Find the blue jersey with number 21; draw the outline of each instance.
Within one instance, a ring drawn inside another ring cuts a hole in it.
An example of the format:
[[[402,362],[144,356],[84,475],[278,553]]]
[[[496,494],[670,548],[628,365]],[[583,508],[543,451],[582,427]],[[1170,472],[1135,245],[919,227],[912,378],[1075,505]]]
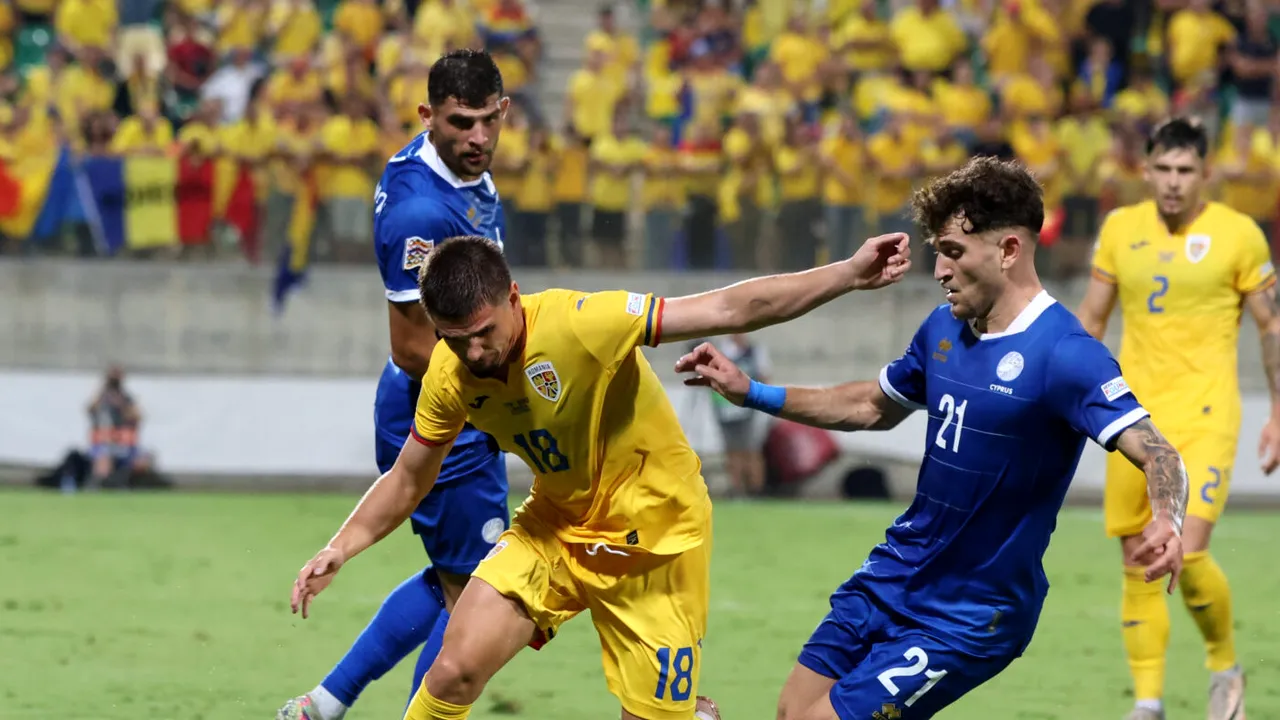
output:
[[[914,499],[848,584],[879,601],[888,611],[904,617],[956,648],[977,656],[1018,655],[1029,644],[1049,587],[1041,562],[1087,438],[1111,451],[1120,432],[1148,415],[1125,383],[1118,365],[1106,347],[1087,334],[1071,312],[1042,291],[1003,333],[979,334],[952,314],[947,304],[936,309],[919,328],[905,354],[881,370],[880,386],[896,403],[928,413],[926,447]]]

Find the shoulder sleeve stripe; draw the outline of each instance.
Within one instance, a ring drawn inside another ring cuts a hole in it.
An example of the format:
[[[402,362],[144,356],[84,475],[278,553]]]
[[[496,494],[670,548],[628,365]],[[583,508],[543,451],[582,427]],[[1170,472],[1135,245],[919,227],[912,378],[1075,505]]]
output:
[[[1096,439],[1098,444],[1109,451],[1113,449],[1112,444],[1121,432],[1140,421],[1149,416],[1149,412],[1145,408],[1139,407],[1128,412],[1103,428]]]
[[[418,431],[415,424],[410,427],[412,438],[421,444],[430,447],[439,447],[453,441],[456,437],[444,441],[434,442],[426,439],[421,436]]]
[[[650,302],[646,322],[644,341],[645,346],[655,347],[659,345],[661,341],[661,332],[662,316],[665,304],[665,299],[656,296],[652,296]]]
[[[1094,265],[1091,268],[1091,273],[1092,277],[1110,284],[1116,284],[1116,277],[1112,274]]]
[[[1274,272],[1268,274],[1263,280],[1251,287],[1244,289],[1242,294],[1248,295],[1267,290],[1276,285],[1277,281],[1277,277]]]
[[[406,303],[417,302],[419,299],[419,291],[416,289],[408,290],[386,290],[385,294],[388,301],[396,303]]]
[[[888,367],[886,366],[881,369],[879,377],[879,384],[883,392],[891,399],[900,405],[910,410],[924,410],[925,406],[912,401],[902,394],[893,386],[888,377]]]

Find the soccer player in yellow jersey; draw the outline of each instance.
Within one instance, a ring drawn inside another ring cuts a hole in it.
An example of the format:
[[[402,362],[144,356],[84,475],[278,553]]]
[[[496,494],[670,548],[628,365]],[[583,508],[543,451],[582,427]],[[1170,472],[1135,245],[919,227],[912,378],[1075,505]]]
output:
[[[1156,128],[1147,143],[1146,176],[1154,199],[1112,211],[1103,224],[1093,260],[1092,279],[1078,313],[1084,328],[1100,339],[1118,297],[1124,326],[1119,358],[1129,384],[1185,460],[1191,489],[1184,531],[1183,600],[1205,639],[1211,674],[1208,720],[1244,719],[1244,678],[1235,654],[1230,593],[1226,577],[1209,552],[1210,536],[1227,500],[1242,413],[1237,378],[1237,340],[1242,307],[1247,307],[1258,324],[1272,398],[1272,413],[1258,445],[1263,471],[1270,475],[1280,461],[1280,402],[1277,397],[1277,377],[1280,373],[1280,317],[1274,291],[1276,279],[1265,236],[1251,219],[1219,203],[1205,202],[1207,135],[1197,122],[1175,118]],[[1125,567],[1121,613],[1124,643],[1134,681],[1136,705],[1128,720],[1163,720],[1162,694],[1170,618],[1158,584],[1145,582],[1141,568]],[[1141,532],[1151,518],[1142,474],[1109,457],[1104,501],[1107,534],[1121,538],[1126,554],[1142,542]]]
[[[395,529],[429,491],[452,442],[466,421],[492,436],[502,449],[523,458],[535,475],[531,494],[457,600],[438,656],[407,709],[406,720],[462,720],[490,678],[526,645],[537,647],[553,637],[561,623],[589,610],[601,641],[606,682],[622,704],[622,720],[682,720],[717,717],[713,707],[697,699],[702,639],[707,627],[712,509],[698,459],[685,437],[660,381],[638,348],[733,332],[745,332],[791,319],[852,290],[884,286],[900,279],[909,267],[907,236],[897,234],[871,239],[847,260],[799,273],[758,278],[699,295],[665,299],[650,294],[556,290],[521,296],[497,244],[478,237],[453,238],[434,248],[420,279],[420,299],[440,338],[424,378],[413,430],[394,467],[374,484],[333,539],[300,571],[291,602],[296,612],[327,586],[343,563]]]

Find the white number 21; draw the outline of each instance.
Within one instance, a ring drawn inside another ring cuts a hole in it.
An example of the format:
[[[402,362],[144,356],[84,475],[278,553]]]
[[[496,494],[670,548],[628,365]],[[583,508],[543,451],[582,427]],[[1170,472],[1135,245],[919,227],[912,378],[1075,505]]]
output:
[[[901,677],[913,677],[923,672],[928,681],[903,704],[909,708],[946,676],[947,670],[934,671],[928,668],[928,656],[920,647],[911,647],[904,654],[904,658],[913,663],[905,667],[899,667],[891,668],[879,674],[877,679],[891,695],[897,696],[900,690],[892,679]]]
[[[939,412],[945,413],[945,417],[935,439],[936,446],[947,450],[948,445],[944,435],[954,420],[956,425],[950,448],[953,452],[958,452],[964,425],[965,412],[967,405],[967,399],[957,405],[954,397],[949,394],[943,394],[939,404]]]

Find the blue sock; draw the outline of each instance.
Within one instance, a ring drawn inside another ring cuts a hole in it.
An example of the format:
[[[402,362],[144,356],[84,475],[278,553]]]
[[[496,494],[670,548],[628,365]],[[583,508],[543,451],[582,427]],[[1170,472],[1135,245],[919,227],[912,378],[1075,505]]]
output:
[[[450,615],[446,610],[438,616],[434,627],[419,656],[414,670],[413,683],[410,690],[409,699],[411,703],[425,676],[441,649],[446,626]]]
[[[436,574],[429,568],[404,581],[386,597],[378,611],[347,653],[322,682],[322,686],[349,708],[353,705],[361,692],[372,682],[383,675],[429,638],[438,618],[444,611],[443,597]]]

